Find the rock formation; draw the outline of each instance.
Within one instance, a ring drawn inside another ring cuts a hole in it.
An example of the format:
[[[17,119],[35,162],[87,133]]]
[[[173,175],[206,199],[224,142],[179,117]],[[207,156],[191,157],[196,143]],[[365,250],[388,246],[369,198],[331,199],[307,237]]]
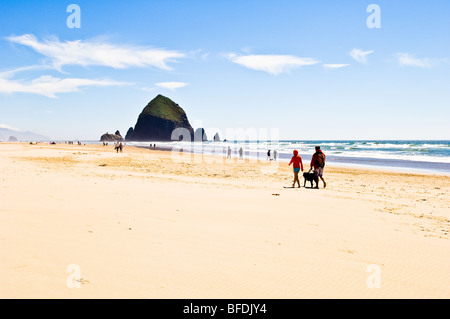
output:
[[[18,140],[15,136],[11,136],[8,138],[8,142],[13,143],[18,142]]]
[[[194,141],[199,142],[207,141],[207,136],[205,130],[203,128],[199,128],[195,131],[194,136]]]
[[[109,142],[124,141],[124,138],[121,136],[119,131],[115,131],[117,132],[115,134],[111,134],[107,133],[103,134],[100,139],[101,142]]]
[[[125,140],[130,140],[131,136],[133,135],[134,129],[133,127],[130,127],[127,132],[125,138]]]
[[[158,96],[148,103],[148,104],[141,113],[133,130],[129,130],[126,137],[126,141],[171,141],[174,130],[178,129],[180,130],[175,131],[177,136],[173,140],[193,140],[194,132],[189,122],[185,111],[177,104],[170,99],[159,94]]]
[[[221,141],[220,137],[218,133],[216,133],[213,140],[215,141],[213,142],[221,142]]]

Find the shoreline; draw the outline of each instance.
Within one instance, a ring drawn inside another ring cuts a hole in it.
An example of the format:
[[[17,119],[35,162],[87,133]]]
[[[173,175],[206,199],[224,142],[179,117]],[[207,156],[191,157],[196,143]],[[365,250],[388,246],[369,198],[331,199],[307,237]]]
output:
[[[331,159],[331,163],[325,165],[328,167],[337,167],[357,169],[370,169],[382,171],[410,173],[411,174],[418,173],[416,174],[439,175],[450,176],[450,170],[442,170],[430,169],[415,167],[410,167],[420,164],[424,165],[437,166],[444,165],[450,169],[450,164],[438,162],[425,162],[401,160],[383,159],[348,157],[327,156],[327,160]],[[265,162],[265,156],[251,156],[251,152],[244,152],[244,158]],[[171,148],[159,147],[153,149],[143,146],[126,146],[129,147],[135,147],[155,151],[171,152]],[[309,167],[310,158],[313,156],[306,154],[298,154],[302,156],[304,168]],[[278,162],[289,163],[290,159],[291,158],[279,157]],[[210,156],[225,157],[225,154],[219,154],[215,155],[207,154],[203,154],[206,156]],[[202,153],[193,151],[192,150],[185,152],[198,155],[203,155]],[[372,162],[375,160],[379,160],[379,164],[364,164],[364,162]],[[388,162],[395,164],[404,164],[404,166],[391,166],[387,165]],[[232,158],[236,159],[238,157],[236,152],[232,153]],[[383,161],[387,164],[382,166]],[[341,162],[336,162],[337,159]]]
[[[382,161],[400,162],[404,162],[406,166],[392,166],[376,164],[363,164],[358,162],[358,160],[362,160],[364,162],[369,162],[374,160],[374,158],[341,157],[336,159],[342,159],[349,160],[350,162],[332,162],[326,164],[326,168],[341,168],[359,170],[371,170],[383,172],[411,174],[426,175],[437,175],[450,177],[450,171],[446,171],[412,167],[406,165],[408,164],[413,165],[418,163],[434,165],[450,165],[450,164],[439,162],[427,162],[400,160],[384,159]],[[59,142],[53,146],[46,142],[41,142],[32,145],[37,146],[48,146],[52,147],[65,145],[68,146],[80,147],[84,146],[108,147],[113,147],[113,144],[107,146],[103,146],[100,142],[91,142],[87,144],[78,145],[74,144],[72,145]],[[164,152],[168,154],[172,153],[172,148],[157,146],[155,150],[145,146],[131,145],[126,145],[125,143],[124,148],[134,148],[151,151],[157,151]],[[226,157],[225,153],[223,154],[204,154],[193,151],[186,151],[182,148],[179,152],[190,153],[195,155],[208,157],[213,156],[216,160]],[[266,162],[266,159],[261,151],[260,157],[252,156],[249,152],[245,152],[244,158],[254,163],[258,161],[262,163]],[[308,171],[311,154],[301,154],[305,171]],[[31,142],[2,142],[0,145],[12,145],[16,144],[21,145],[29,145]],[[279,157],[277,162],[282,163],[289,163],[290,157],[288,158]],[[232,159],[239,160],[236,152],[232,152]],[[336,160],[335,156],[326,156],[332,160]]]

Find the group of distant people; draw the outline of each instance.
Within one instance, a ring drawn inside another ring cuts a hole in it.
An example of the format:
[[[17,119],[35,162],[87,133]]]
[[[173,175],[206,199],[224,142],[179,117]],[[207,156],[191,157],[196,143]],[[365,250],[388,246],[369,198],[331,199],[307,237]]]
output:
[[[227,155],[227,159],[231,159],[232,150],[230,146],[228,146]],[[244,152],[242,147],[241,146],[238,152],[239,152],[239,159],[243,159],[243,154]]]
[[[273,159],[271,156],[271,150],[268,150],[267,156],[267,160],[275,160],[276,162],[278,155],[278,153],[275,149],[273,153]],[[242,147],[240,147],[238,151],[239,155],[239,159],[244,159],[244,152]],[[232,150],[230,146],[228,146],[227,153],[227,159],[231,159],[232,154]]]
[[[314,180],[316,185],[314,188],[319,189],[319,177],[323,183],[323,187],[326,188],[326,183],[323,177],[323,173],[325,164],[325,155],[320,148],[320,146],[315,146],[315,152],[312,157],[310,165],[310,172],[314,169]],[[293,165],[294,179],[292,187],[294,187],[297,182],[300,189],[300,182],[298,176],[300,169],[303,173],[303,166],[302,159],[297,150],[293,150],[293,156],[289,164],[289,167],[292,163]]]
[[[150,150],[156,150],[156,144],[150,144]]]

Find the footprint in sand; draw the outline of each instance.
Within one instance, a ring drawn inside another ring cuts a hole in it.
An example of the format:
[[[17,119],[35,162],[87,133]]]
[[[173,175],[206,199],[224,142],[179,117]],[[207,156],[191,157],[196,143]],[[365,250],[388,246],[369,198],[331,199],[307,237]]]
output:
[[[350,254],[355,254],[356,252],[356,251],[348,249],[340,249],[340,251]]]
[[[81,279],[77,279],[76,281],[82,284],[86,284],[91,283],[89,281],[83,278],[79,278]]]

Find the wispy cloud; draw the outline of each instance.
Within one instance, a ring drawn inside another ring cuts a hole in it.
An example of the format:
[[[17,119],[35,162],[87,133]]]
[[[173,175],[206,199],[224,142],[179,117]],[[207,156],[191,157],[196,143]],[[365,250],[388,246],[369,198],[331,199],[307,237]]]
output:
[[[206,51],[203,49],[199,49],[191,51],[185,56],[192,59],[196,61],[206,61],[210,55],[210,52]]]
[[[12,131],[21,132],[22,132],[22,130],[15,128],[5,124],[0,124],[0,129],[7,129]]]
[[[126,85],[129,83],[118,82],[110,80],[105,80],[73,78],[64,78],[64,79],[52,77],[47,75],[48,76],[43,76],[28,82],[17,80],[12,80],[0,77],[0,93],[8,94],[19,93],[25,93],[41,95],[46,97],[55,98],[57,94],[62,93],[77,92],[84,87],[93,87]]]
[[[350,56],[355,60],[360,63],[365,64],[367,63],[367,59],[368,55],[374,53],[374,51],[372,50],[368,51],[364,51],[355,48],[350,52]]]
[[[411,66],[425,68],[429,68],[433,65],[433,61],[427,58],[421,58],[423,59],[416,58],[410,54],[408,53],[399,53],[395,56],[397,56],[398,61],[401,66]]]
[[[174,91],[174,90],[180,88],[185,87],[190,84],[189,83],[181,82],[162,82],[154,84],[159,87],[160,87]]]
[[[351,64],[323,64],[323,67],[326,69],[336,69],[346,67],[350,65]]]
[[[61,41],[57,39],[39,41],[37,37],[31,34],[6,37],[10,42],[30,47],[40,54],[50,59],[50,64],[59,70],[66,65],[72,65],[91,66],[93,65],[111,67],[117,69],[123,69],[133,67],[154,67],[166,70],[171,70],[167,63],[175,62],[179,59],[185,57],[184,53],[176,51],[143,47],[136,47],[125,45],[114,44],[92,40],[88,41],[79,40],[73,41]]]
[[[275,75],[287,72],[295,68],[304,66],[313,65],[320,62],[316,60],[311,58],[303,58],[290,55],[243,55],[239,56],[233,53],[231,53],[224,56],[234,63],[241,65],[247,68],[255,70],[262,71]]]
[[[42,70],[46,70],[54,68],[53,67],[46,65],[33,65],[31,66],[21,67],[5,71],[0,72],[0,78],[9,78],[13,77],[16,73],[28,71]]]

